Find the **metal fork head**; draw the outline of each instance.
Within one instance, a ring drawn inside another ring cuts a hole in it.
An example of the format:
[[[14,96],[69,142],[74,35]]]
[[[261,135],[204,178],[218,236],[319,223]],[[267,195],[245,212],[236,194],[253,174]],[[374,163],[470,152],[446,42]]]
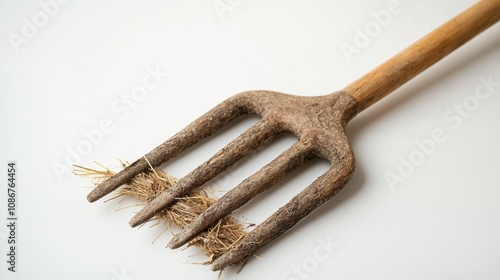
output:
[[[212,263],[212,270],[221,270],[228,266],[241,262],[251,256],[259,249],[291,227],[338,192],[352,176],[355,168],[354,155],[345,133],[346,123],[358,113],[358,103],[348,93],[338,92],[326,96],[308,97],[297,96],[268,91],[249,91],[234,96],[223,102],[192,123],[156,148],[93,190],[87,197],[90,202],[95,201],[130,181],[134,176],[147,170],[150,164],[155,167],[173,158],[200,140],[208,136],[228,122],[243,114],[258,114],[261,120],[205,162],[177,182],[175,186],[157,197],[132,218],[130,225],[135,226],[142,224],[173,203],[175,199],[184,195],[215,177],[235,162],[280,132],[290,132],[298,136],[298,141],[274,160],[249,177],[227,193],[170,241],[169,247],[176,248],[184,244],[228,214],[271,186],[297,167],[314,158],[324,158],[332,164],[331,168],[252,231],[234,247]]]

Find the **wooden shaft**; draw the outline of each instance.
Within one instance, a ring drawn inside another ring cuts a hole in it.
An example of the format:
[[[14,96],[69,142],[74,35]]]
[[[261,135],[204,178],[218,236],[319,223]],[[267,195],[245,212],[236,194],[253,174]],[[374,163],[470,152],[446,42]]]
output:
[[[481,32],[500,20],[500,0],[482,0],[462,13],[441,26],[406,49],[402,51],[384,63],[349,85],[342,90],[357,100],[359,104],[359,111],[362,111],[399,87],[421,72],[429,67],[468,41]]]

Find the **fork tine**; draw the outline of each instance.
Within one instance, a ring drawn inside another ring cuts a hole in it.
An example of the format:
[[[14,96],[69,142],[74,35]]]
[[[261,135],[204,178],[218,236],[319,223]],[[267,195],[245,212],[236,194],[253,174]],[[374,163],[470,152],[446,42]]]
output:
[[[260,225],[252,231],[234,247],[214,261],[211,268],[215,271],[224,269],[225,267],[236,264],[246,259],[251,256],[259,249],[279,236],[333,196],[345,185],[352,175],[354,168],[344,168],[340,167],[341,173],[338,166],[332,166],[328,171],[317,179],[308,187],[293,198],[284,206],[278,210]]]
[[[169,139],[123,170],[107,180],[98,186],[88,194],[87,198],[89,202],[95,202],[124,184],[128,183],[133,177],[149,168],[149,163],[154,167],[158,166],[167,161],[173,158],[200,140],[210,135],[225,124],[239,116],[246,113],[246,109],[238,104],[238,95],[237,95],[221,103],[187,126]],[[145,158],[150,162],[148,163]]]
[[[237,208],[241,206],[276,183],[288,173],[311,158],[311,149],[303,143],[299,141],[275,159],[235,187],[218,200],[179,233],[172,238],[168,245],[171,249],[175,249],[183,245],[220,219],[221,219]]]
[[[263,119],[239,136],[209,159],[187,175],[179,180],[172,188],[162,193],[148,204],[131,219],[130,224],[133,228],[147,221],[157,213],[164,209],[174,202],[176,198],[184,196],[193,189],[202,185],[219,174],[231,165],[277,133],[279,131],[279,127],[275,125],[270,121]]]

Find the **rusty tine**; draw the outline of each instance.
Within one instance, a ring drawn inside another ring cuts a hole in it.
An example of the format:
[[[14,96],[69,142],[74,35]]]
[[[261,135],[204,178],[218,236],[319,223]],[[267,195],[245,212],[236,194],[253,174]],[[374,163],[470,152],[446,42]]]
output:
[[[313,158],[324,158],[332,164],[329,170],[272,215],[212,264],[212,270],[221,270],[228,266],[244,261],[259,249],[279,236],[337,193],[351,178],[355,168],[354,155],[345,133],[346,124],[359,113],[396,89],[465,43],[500,19],[500,0],[483,0],[454,18],[342,90],[325,96],[303,97],[268,91],[252,91],[241,93],[223,102],[146,155],[152,166],[156,167],[174,157],[201,139],[208,136],[226,123],[243,114],[256,114],[262,117],[260,121],[238,137],[207,161],[179,180],[172,189],[160,195],[133,217],[130,224],[136,226],[143,223],[173,203],[176,199],[218,175],[232,164],[279,132],[291,132],[299,138],[296,144],[231,190],[180,232],[169,242],[169,247],[176,248],[186,243],[202,231],[273,185],[289,172]],[[149,168],[148,162],[143,157],[99,186],[87,196],[92,203]]]

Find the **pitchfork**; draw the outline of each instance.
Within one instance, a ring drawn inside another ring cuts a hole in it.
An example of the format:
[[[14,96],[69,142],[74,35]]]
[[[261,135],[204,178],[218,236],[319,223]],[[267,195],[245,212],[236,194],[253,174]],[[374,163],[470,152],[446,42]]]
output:
[[[89,202],[94,202],[131,180],[135,175],[148,170],[151,166],[156,167],[175,157],[188,148],[242,114],[258,114],[262,119],[205,162],[177,182],[172,188],[162,193],[134,216],[130,222],[132,227],[142,224],[192,190],[212,179],[247,154],[280,132],[292,132],[299,140],[287,150],[227,193],[173,238],[168,245],[172,248],[178,248],[195,237],[201,232],[276,183],[293,170],[314,158],[322,158],[331,162],[331,168],[254,229],[235,246],[212,263],[212,270],[220,270],[244,260],[268,243],[279,236],[340,191],[352,176],[355,169],[355,160],[353,152],[345,133],[346,124],[355,116],[490,26],[500,20],[500,0],[484,0],[479,2],[342,90],[325,96],[303,97],[268,91],[249,91],[238,94],[224,101],[138,160],[94,189],[88,196]]]

